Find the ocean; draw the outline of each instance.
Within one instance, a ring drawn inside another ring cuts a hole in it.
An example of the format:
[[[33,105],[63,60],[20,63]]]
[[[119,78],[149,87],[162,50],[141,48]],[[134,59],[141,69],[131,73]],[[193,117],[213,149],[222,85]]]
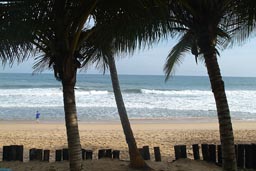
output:
[[[165,76],[133,75],[120,75],[119,78],[124,100],[129,118],[136,120],[166,120],[215,119],[217,118],[215,102],[210,86],[208,77],[190,76],[175,76],[171,78],[165,83]],[[52,74],[10,74],[0,73],[0,120],[21,120],[25,121],[34,120],[36,111],[41,112],[40,120],[47,121],[63,121],[64,117],[63,100],[61,82],[57,81]],[[119,120],[110,78],[110,75],[96,75],[78,74],[76,89],[75,89],[78,120],[91,122],[98,121],[117,121]],[[225,87],[231,113],[232,119],[239,120],[256,120],[256,78],[234,77],[224,77]]]

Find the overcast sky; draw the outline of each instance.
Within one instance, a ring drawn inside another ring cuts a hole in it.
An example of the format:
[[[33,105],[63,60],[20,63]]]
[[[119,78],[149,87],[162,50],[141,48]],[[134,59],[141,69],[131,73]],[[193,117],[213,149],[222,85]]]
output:
[[[172,40],[167,42],[163,42],[155,46],[151,49],[146,49],[142,51],[136,52],[134,55],[123,58],[117,60],[117,68],[119,74],[146,75],[164,75],[163,66],[165,62],[167,55],[177,40]],[[252,77],[256,77],[256,71],[255,67],[256,63],[256,39],[254,38],[249,41],[242,46],[237,46],[225,50],[220,52],[220,56],[218,59],[221,70],[222,76],[233,76]],[[175,71],[175,75],[203,76],[207,76],[207,72],[203,63],[201,62],[196,64],[194,56],[187,52],[182,64],[177,67]],[[18,65],[14,64],[11,68],[7,64],[3,69],[3,66],[0,66],[0,73],[32,73],[33,60],[28,60],[27,62]],[[82,71],[81,73],[95,74],[102,73],[92,68],[86,71]],[[45,72],[53,72],[49,70]]]

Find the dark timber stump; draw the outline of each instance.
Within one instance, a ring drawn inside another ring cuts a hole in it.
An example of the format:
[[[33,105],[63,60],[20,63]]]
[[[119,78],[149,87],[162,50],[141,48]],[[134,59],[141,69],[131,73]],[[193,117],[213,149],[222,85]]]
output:
[[[2,160],[5,161],[23,161],[23,146],[21,145],[12,145],[8,146],[3,146],[3,155]]]
[[[187,156],[186,145],[182,145],[180,146],[181,152],[181,157],[183,158],[187,158]]]
[[[86,153],[85,158],[86,156],[86,160],[92,160],[93,156],[93,151],[91,150],[86,150],[85,153]]]
[[[35,148],[33,148],[29,150],[29,160],[32,161],[36,160],[37,156],[37,149]]]
[[[105,157],[106,150],[104,149],[100,149],[98,152],[98,159],[100,159],[104,157]]]
[[[118,150],[113,150],[113,159],[120,159],[120,151]]]
[[[16,159],[16,145],[11,145],[10,148],[10,154],[9,152],[10,161],[15,161]]]
[[[216,145],[212,144],[211,144],[208,146],[209,150],[209,162],[216,163]]]
[[[107,158],[112,158],[112,149],[106,149],[105,156]]]
[[[161,161],[161,157],[160,148],[158,147],[154,147],[154,152],[155,160],[156,162]]]
[[[86,153],[85,155],[86,150],[84,149],[82,149],[82,160],[85,160],[85,157]]]
[[[3,153],[2,160],[5,161],[10,161],[9,156],[9,150],[10,146],[3,146]]]
[[[252,157],[254,161],[253,162],[253,169],[256,169],[256,144],[252,144],[252,147],[253,157]]]
[[[175,145],[174,147],[175,155],[175,160],[179,160],[177,159],[181,158],[181,153],[180,146],[179,145]]]
[[[36,160],[41,161],[42,161],[43,157],[43,150],[41,149],[36,149]]]
[[[176,145],[174,146],[175,154],[175,160],[178,160],[180,158],[187,158],[186,145]]]
[[[44,150],[43,154],[44,152],[43,157],[43,161],[45,161],[49,162],[50,156],[50,150]]]
[[[149,146],[143,146],[144,158],[143,156],[144,160],[150,160],[150,157]]]
[[[244,168],[245,160],[245,148],[244,144],[238,144],[237,147],[237,167],[242,168]]]
[[[42,154],[42,151],[44,150],[40,149],[33,148],[29,150],[29,160],[32,161],[36,160],[41,161],[42,161],[43,152]]]
[[[62,150],[56,150],[55,161],[61,161],[62,159]]]
[[[202,144],[201,146],[202,150],[202,154],[204,162],[205,161],[209,161],[209,148],[208,144]]]
[[[245,168],[248,169],[252,169],[254,164],[253,163],[253,159],[254,161],[253,156],[252,145],[248,144],[246,144],[245,147]]]
[[[193,152],[194,160],[200,160],[199,147],[199,145],[197,144],[193,144],[192,146]]]
[[[17,145],[16,148],[16,160],[23,162],[23,155],[24,149],[23,145]]]

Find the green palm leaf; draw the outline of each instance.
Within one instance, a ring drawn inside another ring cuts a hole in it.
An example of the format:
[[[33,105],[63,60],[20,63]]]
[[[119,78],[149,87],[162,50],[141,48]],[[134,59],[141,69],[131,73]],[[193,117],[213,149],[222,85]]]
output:
[[[184,54],[190,51],[192,46],[194,42],[194,34],[190,33],[192,32],[187,32],[181,37],[178,43],[174,46],[169,54],[168,53],[167,59],[165,64],[164,69],[166,76],[166,80],[168,80],[168,79],[172,73],[173,73],[175,69],[174,70],[175,65],[180,64],[185,56]]]

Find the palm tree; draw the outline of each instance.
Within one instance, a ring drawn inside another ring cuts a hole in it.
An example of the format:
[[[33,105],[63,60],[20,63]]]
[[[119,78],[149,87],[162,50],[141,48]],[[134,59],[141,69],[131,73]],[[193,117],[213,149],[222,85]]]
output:
[[[118,77],[115,61],[114,56],[115,52],[112,43],[104,44],[102,44],[98,41],[94,41],[98,38],[94,35],[98,33],[96,32],[89,37],[91,41],[87,41],[86,43],[81,50],[81,56],[84,56],[86,59],[86,63],[85,61],[84,65],[89,65],[95,63],[97,63],[97,67],[104,68],[105,73],[105,69],[109,68],[110,72],[113,90],[118,111],[118,112],[121,122],[125,136],[126,142],[128,145],[129,154],[130,158],[130,167],[138,169],[150,169],[149,167],[143,159],[137,147],[136,141],[134,137],[133,133],[127,113],[126,109],[122,95]],[[105,42],[106,41],[101,38],[100,40]]]
[[[121,9],[117,5],[118,9],[111,6],[110,11],[106,5],[93,13],[96,24],[87,40],[81,44],[80,57],[85,59],[81,66],[87,66],[96,62],[96,66],[105,70],[109,67],[113,89],[120,119],[128,146],[130,159],[130,167],[138,169],[151,169],[145,162],[139,152],[130,124],[125,106],[121,91],[114,56],[125,52],[132,53],[136,48],[140,48],[143,44],[147,44],[151,45],[154,41],[159,40],[161,36],[165,35],[167,32],[164,22],[167,20],[161,20],[167,13],[165,6],[164,7],[160,4],[155,4],[154,7],[155,16],[149,16],[153,13],[150,5],[144,6],[145,9],[139,9],[140,13],[130,13],[129,7],[128,5]],[[133,8],[140,7],[138,6],[134,6]],[[105,17],[100,17],[104,14]]]
[[[18,10],[9,10],[8,12],[19,15],[18,19],[12,19],[15,23],[19,23],[24,26],[27,23],[31,23],[34,25],[29,32],[31,36],[29,40],[32,45],[36,46],[37,53],[43,53],[44,58],[40,61],[38,57],[39,63],[34,67],[43,67],[46,63],[49,67],[53,67],[56,78],[61,81],[63,88],[63,96],[66,126],[68,146],[69,150],[70,168],[71,171],[78,171],[82,170],[82,158],[80,140],[77,118],[74,87],[76,83],[76,76],[77,68],[79,68],[79,63],[74,54],[76,50],[79,40],[84,36],[80,34],[84,28],[84,24],[88,20],[90,12],[95,8],[97,1],[89,0],[91,1],[67,1],[57,0],[35,1],[37,0],[26,3],[29,1],[19,1],[25,4],[26,11]],[[28,31],[22,28],[22,31]],[[46,58],[50,60],[43,61]]]
[[[232,126],[229,107],[225,91],[224,81],[223,81],[217,59],[218,53],[216,47],[219,46],[225,45],[229,39],[229,31],[226,26],[232,21],[232,17],[231,12],[233,1],[229,0],[196,0],[192,1],[188,0],[181,0],[174,2],[169,3],[170,10],[170,19],[172,23],[171,31],[176,30],[181,37],[179,41],[173,48],[169,54],[164,69],[168,78],[173,71],[173,67],[182,60],[185,52],[191,51],[193,55],[195,55],[196,60],[200,57],[205,63],[209,77],[216,104],[219,123],[220,139],[222,147],[223,161],[223,170],[228,171],[237,171],[234,144],[234,139]]]
[[[133,132],[131,128],[127,113],[123,99],[119,83],[119,81],[116,66],[114,57],[112,55],[107,57],[111,78],[115,99],[123,129],[126,139],[128,146],[130,158],[130,166],[133,168],[137,168],[150,169],[143,159],[137,147],[135,138],[134,137]]]
[[[89,35],[88,29],[83,26],[89,18],[90,14],[94,10],[94,15],[96,12],[98,17],[97,21],[100,22],[108,20],[112,15],[115,16],[121,12],[125,11],[129,13],[128,17],[131,21],[134,16],[145,15],[143,11],[150,11],[144,7],[145,3],[134,0],[134,2],[128,1],[113,1],[116,3],[111,3],[103,1],[97,4],[97,1],[64,1],[60,0],[32,1],[27,1],[17,0],[17,4],[12,1],[8,1],[16,10],[10,9],[5,10],[14,18],[4,18],[7,24],[10,21],[21,25],[21,31],[29,35],[28,39],[22,35],[21,39],[29,42],[29,45],[33,44],[36,48],[36,53],[42,53],[42,55],[37,58],[37,64],[33,67],[40,71],[46,66],[53,67],[55,77],[62,82],[63,90],[63,96],[67,134],[70,160],[70,170],[74,170],[78,171],[82,169],[81,162],[81,148],[78,127],[74,87],[76,83],[76,74],[77,70],[80,66],[79,57],[77,53],[82,42],[84,42]],[[145,163],[141,158],[138,152],[134,138],[132,137],[133,142],[136,148],[130,145],[131,153],[132,166],[139,167],[144,167]],[[132,135],[130,125],[124,127],[129,134]],[[130,47],[134,48],[134,38],[131,40],[127,40],[131,43]],[[26,10],[20,10],[20,5]],[[25,27],[29,23],[32,27]],[[20,17],[14,19],[15,15]],[[125,122],[129,122],[127,117]],[[96,5],[99,5],[95,11]]]
[[[99,2],[95,1],[78,2],[66,3],[60,0],[60,1],[39,2],[35,9],[40,12],[35,14],[36,21],[40,21],[40,23],[47,23],[46,27],[42,27],[42,30],[38,29],[35,33],[35,39],[32,43],[37,46],[37,48],[45,54],[38,58],[38,62],[34,67],[40,70],[46,66],[53,66],[54,72],[57,79],[62,81],[64,102],[66,124],[69,150],[70,156],[70,170],[81,170],[81,149],[79,136],[75,101],[74,88],[76,81],[76,71],[81,66],[80,62],[83,63],[87,60],[81,57],[79,53],[82,44],[87,42],[87,38],[95,31],[94,27],[91,29],[87,28],[83,28],[86,21],[88,21],[90,14],[97,16],[97,21],[103,25],[110,24],[110,23],[105,22],[118,14],[124,16],[124,10],[127,18],[131,20],[141,15],[145,15],[144,10],[150,12],[144,5],[135,0],[131,4],[131,1],[113,1],[112,3],[104,1]],[[137,149],[136,144],[131,131],[130,124],[128,126],[124,126],[125,131],[128,136],[126,140],[134,144],[129,143],[132,167],[140,168],[146,166]],[[132,47],[133,48],[135,38],[133,37],[130,41]],[[123,125],[129,123],[127,116]],[[116,22],[113,28],[118,27]],[[136,11],[140,11],[137,14]]]

